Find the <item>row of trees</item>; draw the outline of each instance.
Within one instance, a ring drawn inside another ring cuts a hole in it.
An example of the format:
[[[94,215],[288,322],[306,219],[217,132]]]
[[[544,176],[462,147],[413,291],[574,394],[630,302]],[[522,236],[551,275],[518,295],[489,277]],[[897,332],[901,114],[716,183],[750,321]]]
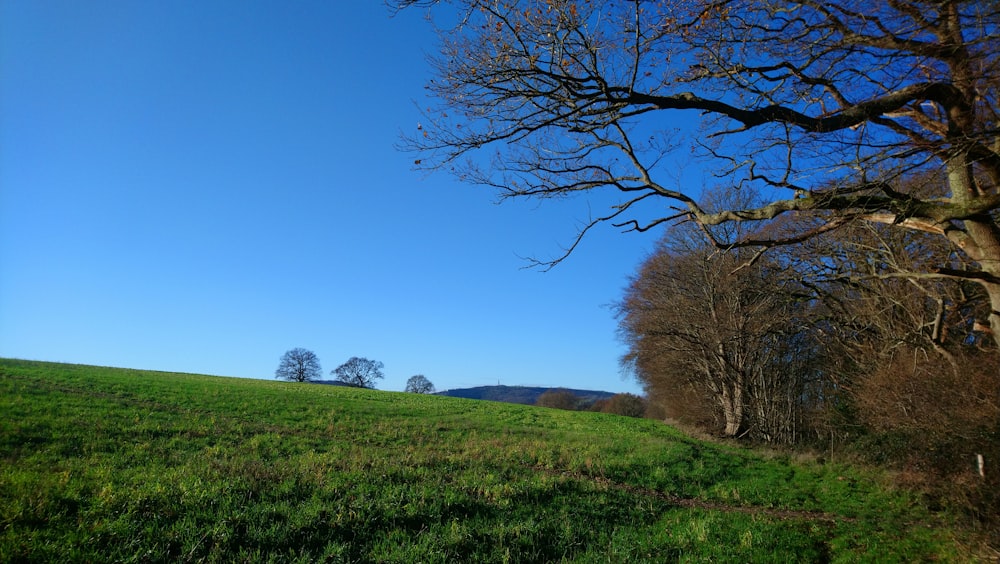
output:
[[[535,403],[536,406],[577,411],[582,410],[620,415],[624,416],[641,418],[647,415],[647,403],[645,399],[637,395],[626,393],[615,394],[609,398],[589,402],[585,401],[570,390],[562,389],[550,389],[539,395]]]
[[[317,355],[311,351],[303,348],[294,348],[283,354],[275,373],[275,378],[298,382],[307,382],[321,380],[322,370]],[[360,388],[374,388],[376,380],[384,379],[384,363],[361,357],[351,357],[350,359],[333,370],[331,374],[336,382]],[[408,379],[405,391],[416,393],[434,393],[434,386],[424,375],[415,375]]]
[[[536,402],[539,406],[573,410],[587,409],[591,411],[610,413],[635,417],[643,417],[646,412],[646,403],[644,399],[633,394],[620,394],[591,403],[585,402],[571,391],[563,389],[553,389],[541,394]],[[321,377],[322,371],[318,357],[313,352],[303,348],[294,348],[284,354],[275,373],[275,378],[298,382],[318,381]],[[374,380],[383,378],[383,363],[363,358],[353,357],[331,372],[337,382],[360,388],[374,388]],[[424,394],[434,393],[435,388],[432,382],[423,375],[414,375],[407,380],[405,392]]]
[[[948,248],[923,234],[901,232],[882,225],[859,224],[811,239],[807,245],[759,255],[738,249],[722,254],[691,225],[672,228],[633,279],[619,307],[621,333],[630,350],[623,360],[670,418],[730,436],[784,444],[815,441],[834,433],[844,436],[887,432],[914,442],[914,450],[990,449],[988,442],[999,438],[1000,400],[997,384],[998,355],[977,322],[988,315],[990,303],[980,285],[944,278],[916,278],[899,274],[918,270],[923,263],[947,261]]]

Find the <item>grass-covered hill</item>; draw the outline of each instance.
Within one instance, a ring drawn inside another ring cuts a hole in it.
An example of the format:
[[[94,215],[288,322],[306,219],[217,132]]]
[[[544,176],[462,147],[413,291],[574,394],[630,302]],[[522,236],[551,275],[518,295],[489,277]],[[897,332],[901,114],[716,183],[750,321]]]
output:
[[[967,559],[946,514],[930,514],[916,496],[889,488],[879,476],[837,464],[800,463],[697,441],[655,421],[453,398],[335,387],[6,360],[0,360],[0,562],[330,561],[335,562],[656,562],[689,561],[744,562],[902,562]]]

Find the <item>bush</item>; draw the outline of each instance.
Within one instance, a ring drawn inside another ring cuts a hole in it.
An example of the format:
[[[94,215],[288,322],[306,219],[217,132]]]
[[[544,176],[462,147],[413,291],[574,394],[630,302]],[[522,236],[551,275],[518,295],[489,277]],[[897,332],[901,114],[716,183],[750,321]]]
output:
[[[540,395],[536,401],[536,406],[568,410],[575,410],[579,407],[580,398],[570,391],[565,389],[553,389],[545,392]]]
[[[647,408],[645,399],[639,396],[628,393],[621,393],[613,396],[606,401],[601,410],[602,412],[624,416],[640,418],[644,416]]]
[[[1000,545],[1000,395],[996,383],[997,354],[979,353],[958,355],[952,359],[911,349],[900,352],[858,383],[854,393],[855,411],[868,433],[858,438],[853,447],[865,461],[896,468],[907,485],[919,487],[942,504],[956,506],[981,522],[995,537],[994,542]],[[975,455],[983,455],[985,462],[984,478],[979,476]]]

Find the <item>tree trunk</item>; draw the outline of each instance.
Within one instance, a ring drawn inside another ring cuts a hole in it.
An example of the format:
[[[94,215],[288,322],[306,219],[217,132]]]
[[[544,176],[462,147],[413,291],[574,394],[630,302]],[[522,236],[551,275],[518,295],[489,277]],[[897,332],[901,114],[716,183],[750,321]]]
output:
[[[946,236],[976,262],[985,274],[992,275],[992,279],[979,280],[990,300],[990,313],[987,321],[994,346],[1000,347],[1000,285],[996,281],[1000,276],[1000,228],[995,219],[987,215],[981,218],[970,218],[963,221],[965,231],[945,231]],[[967,151],[961,148],[961,138],[955,141],[956,149],[945,164],[952,201],[963,206],[969,205],[983,195],[975,176],[972,158]],[[975,118],[967,112],[958,112],[951,120],[952,124],[964,125]],[[1000,178],[1000,171],[990,170],[995,184]],[[970,131],[962,131],[971,136]]]
[[[974,243],[968,254],[979,263],[983,273],[990,275],[995,279],[1000,279],[1000,228],[991,223],[967,220],[965,224],[969,235]],[[979,282],[986,292],[990,303],[990,312],[987,319],[988,327],[983,327],[991,336],[994,346],[1000,347],[1000,284],[992,280],[983,280]]]
[[[724,436],[729,437],[735,437],[739,435],[742,429],[743,423],[744,406],[742,389],[738,386],[734,386],[730,389],[727,385],[723,390],[720,400],[725,422]]]
[[[988,320],[989,326],[986,330],[988,330],[992,338],[995,345],[1000,349],[1000,284],[984,284],[986,290],[989,297],[991,310]]]
[[[976,241],[981,255],[977,258],[983,271],[995,278],[1000,278],[1000,233],[1000,229],[994,224],[975,224],[969,228],[970,233]],[[988,317],[989,331],[995,345],[1000,349],[1000,284],[992,281],[986,281],[981,284],[987,293],[990,305],[990,313]]]

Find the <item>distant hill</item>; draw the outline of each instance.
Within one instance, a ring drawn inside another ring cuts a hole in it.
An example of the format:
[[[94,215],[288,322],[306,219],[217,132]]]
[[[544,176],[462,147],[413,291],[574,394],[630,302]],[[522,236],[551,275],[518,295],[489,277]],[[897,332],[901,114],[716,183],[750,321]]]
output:
[[[445,396],[520,404],[534,405],[540,395],[549,390],[566,388],[511,386],[498,385],[496,386],[484,386],[443,391],[436,394]],[[602,391],[570,389],[567,390],[580,397],[584,404],[591,404],[598,400],[613,397],[614,393]]]

